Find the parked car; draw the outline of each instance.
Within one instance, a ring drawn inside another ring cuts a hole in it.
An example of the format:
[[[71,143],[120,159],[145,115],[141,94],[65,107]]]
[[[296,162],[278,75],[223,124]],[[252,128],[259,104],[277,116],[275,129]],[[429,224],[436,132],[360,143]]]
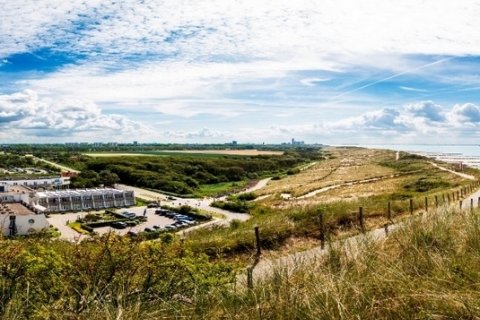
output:
[[[188,221],[193,221],[194,219],[190,217],[186,216],[177,216],[177,220]]]
[[[166,229],[164,230],[171,231],[175,230],[178,228],[174,225],[168,225],[164,227]]]
[[[148,203],[147,206],[147,208],[157,208],[159,207],[158,203]]]
[[[132,231],[129,231],[128,230],[127,235],[132,237],[136,237],[138,235],[136,233]]]
[[[167,199],[170,200],[176,200],[176,198],[172,196],[168,196]]]
[[[134,221],[126,221],[125,224],[130,227],[135,226],[138,224]]]
[[[154,225],[153,228],[154,229],[158,230],[159,228],[160,230],[160,226],[156,225]]]
[[[174,218],[177,214],[174,212],[168,211],[170,212],[166,212],[164,216],[171,218]]]
[[[178,221],[174,224],[179,227],[184,227],[188,225],[189,224],[185,224],[187,223],[180,221]]]
[[[128,225],[124,222],[120,222],[116,221],[118,222],[113,222],[111,225],[111,227],[118,229],[125,229],[127,226]]]
[[[147,227],[143,230],[146,232],[153,232],[153,229],[152,229],[148,227]]]

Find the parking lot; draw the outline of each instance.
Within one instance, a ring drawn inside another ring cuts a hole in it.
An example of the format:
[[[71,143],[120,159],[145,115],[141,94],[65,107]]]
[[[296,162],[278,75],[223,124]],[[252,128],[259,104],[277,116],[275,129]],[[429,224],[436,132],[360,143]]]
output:
[[[146,208],[146,213],[147,221],[135,226],[122,229],[118,229],[110,227],[111,226],[105,227],[95,228],[94,231],[100,234],[104,234],[110,232],[114,232],[118,234],[124,235],[131,231],[136,233],[144,231],[146,227],[154,230],[154,225],[162,228],[175,222],[175,220],[162,216],[155,214],[156,208],[147,208],[144,206],[140,207],[133,207],[120,211],[126,211],[134,213],[138,216],[143,216],[145,210]]]

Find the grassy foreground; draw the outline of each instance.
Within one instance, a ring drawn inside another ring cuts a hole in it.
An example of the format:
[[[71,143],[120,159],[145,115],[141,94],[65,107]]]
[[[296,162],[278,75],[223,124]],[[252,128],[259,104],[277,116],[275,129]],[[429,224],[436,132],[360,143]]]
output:
[[[117,237],[105,238],[74,244],[44,239],[20,242],[10,240],[1,242],[0,273],[0,310],[2,319],[259,319],[475,319],[480,317],[480,229],[480,212],[462,213],[443,209],[436,214],[415,218],[384,241],[375,243],[368,240],[351,250],[340,245],[333,245],[326,259],[307,265],[298,264],[294,270],[276,270],[273,276],[257,283],[252,290],[236,284],[232,271],[227,265],[210,263],[201,256],[192,256],[174,244],[160,243],[138,243]]]

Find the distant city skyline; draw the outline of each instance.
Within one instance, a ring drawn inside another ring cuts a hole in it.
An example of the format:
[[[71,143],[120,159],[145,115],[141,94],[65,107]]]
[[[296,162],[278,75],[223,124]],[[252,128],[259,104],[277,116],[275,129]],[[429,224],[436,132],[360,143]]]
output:
[[[196,1],[125,0],[120,2],[93,0],[3,1],[0,19],[0,143],[47,143],[117,141],[172,143],[223,143],[236,140],[240,143],[280,143],[294,140],[309,143],[340,144],[443,144],[475,144],[479,141],[480,116],[480,2],[472,0],[457,2],[444,0],[406,1],[365,0],[285,1],[222,0]]]

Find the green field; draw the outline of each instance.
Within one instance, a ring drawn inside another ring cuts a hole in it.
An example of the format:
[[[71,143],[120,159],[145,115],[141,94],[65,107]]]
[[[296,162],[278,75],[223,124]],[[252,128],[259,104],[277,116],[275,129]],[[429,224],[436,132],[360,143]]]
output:
[[[84,153],[85,155],[93,157],[103,157],[122,156],[126,157],[133,156],[183,156],[206,157],[231,156],[257,156],[261,155],[268,156],[280,156],[285,153],[282,151],[276,151],[258,150],[252,149],[238,150],[224,149],[226,150],[217,149],[219,150],[157,150],[137,152],[96,152]]]
[[[199,198],[206,197],[216,196],[220,194],[225,194],[231,192],[235,192],[235,189],[239,191],[243,188],[248,184],[248,180],[241,180],[243,181],[225,182],[214,184],[200,185],[194,195]]]
[[[193,194],[199,197],[221,195],[235,191],[249,182],[263,177],[284,174],[296,167],[322,158],[323,154],[320,149],[307,149],[291,150],[287,152],[277,152],[273,155],[257,154],[265,151],[247,150],[220,150],[220,152],[232,152],[236,154],[218,154],[216,150],[211,150],[212,153],[200,153],[204,151],[194,150],[190,152],[147,152],[147,156],[134,153],[102,153],[86,155],[82,154],[61,154],[56,156],[62,164],[76,168],[82,172],[70,181],[75,188],[94,187],[100,185],[111,185],[117,181],[129,185],[166,192],[173,195],[184,196]]]

